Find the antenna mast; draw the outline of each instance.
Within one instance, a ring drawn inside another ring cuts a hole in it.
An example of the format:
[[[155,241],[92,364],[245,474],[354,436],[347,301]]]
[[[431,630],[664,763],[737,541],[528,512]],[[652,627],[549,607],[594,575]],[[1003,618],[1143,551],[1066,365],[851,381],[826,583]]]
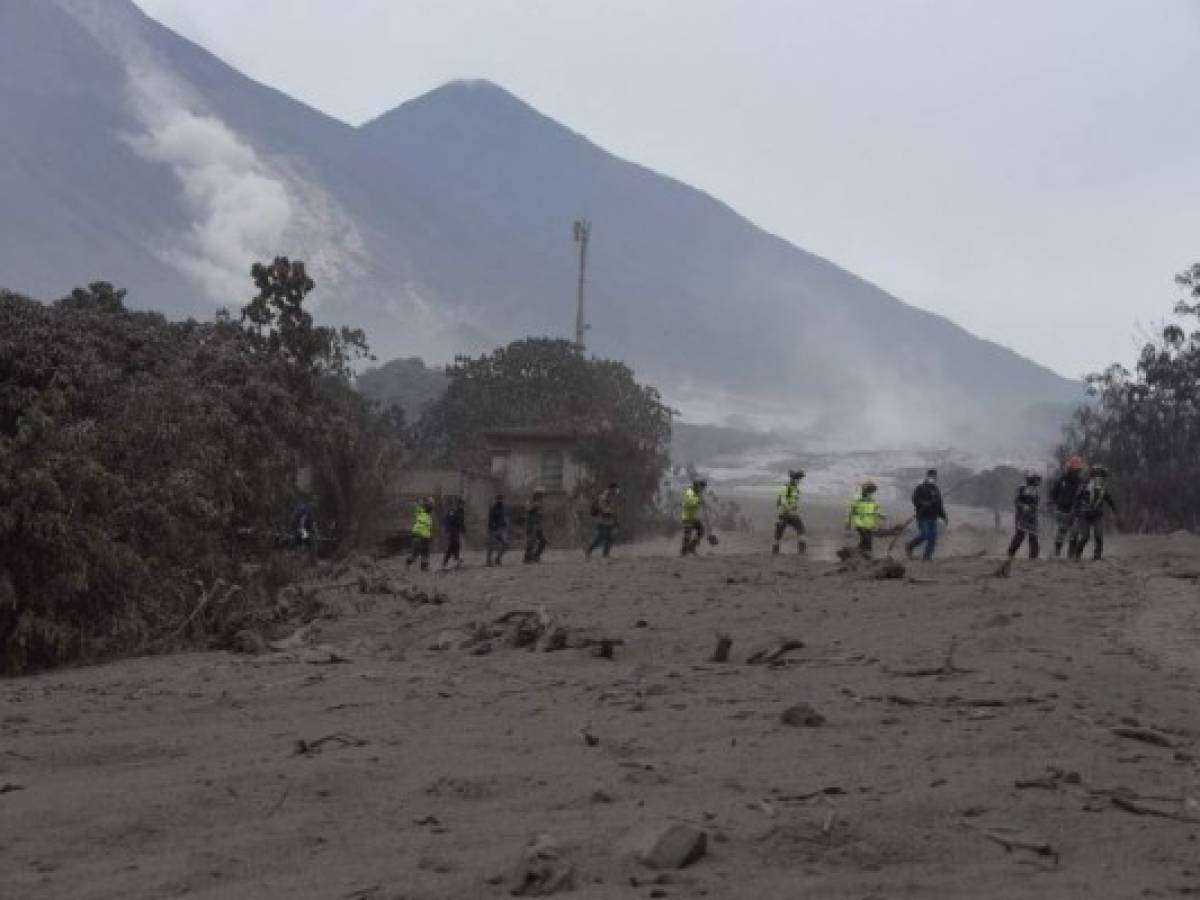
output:
[[[579,267],[578,276],[576,329],[575,344],[578,351],[582,353],[585,349],[585,334],[589,327],[586,322],[584,307],[587,257],[588,245],[590,237],[591,223],[586,219],[577,219],[574,223],[573,232],[575,241],[579,246]]]

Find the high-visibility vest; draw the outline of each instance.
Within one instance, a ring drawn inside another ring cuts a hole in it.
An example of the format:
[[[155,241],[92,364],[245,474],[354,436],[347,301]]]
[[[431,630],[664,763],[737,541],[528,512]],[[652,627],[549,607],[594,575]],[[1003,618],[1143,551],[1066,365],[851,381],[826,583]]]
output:
[[[696,522],[701,520],[701,512],[703,505],[703,500],[699,491],[692,487],[688,487],[683,493],[682,502],[682,521],[686,523],[689,522]]]
[[[796,514],[798,510],[800,495],[798,486],[788,483],[781,491],[777,500],[777,509],[779,516],[790,516]]]
[[[433,529],[433,517],[431,513],[423,507],[418,507],[416,511],[412,531],[414,536],[420,538],[431,538]]]
[[[881,505],[873,499],[861,495],[852,502],[850,509],[850,517],[852,526],[861,529],[873,530],[879,523],[881,511]]]

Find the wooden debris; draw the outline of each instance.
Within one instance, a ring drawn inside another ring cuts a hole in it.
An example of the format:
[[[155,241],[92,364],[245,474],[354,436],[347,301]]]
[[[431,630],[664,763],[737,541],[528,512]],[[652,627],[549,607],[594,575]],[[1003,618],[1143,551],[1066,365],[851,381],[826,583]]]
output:
[[[772,798],[777,802],[802,802],[815,798],[825,796],[841,796],[847,793],[845,789],[838,786],[826,786],[815,790],[801,793],[776,795]]]
[[[963,826],[980,834],[986,838],[1002,846],[1007,852],[1011,852],[1015,849],[1027,850],[1043,857],[1051,859],[1056,866],[1059,861],[1059,853],[1049,842],[1020,836],[1011,829],[994,827],[990,828],[981,827],[969,822],[962,822]]]
[[[345,747],[359,747],[367,745],[367,741],[346,733],[340,732],[327,735],[310,742],[300,739],[296,740],[294,755],[311,755],[320,751],[325,744],[333,743]]]
[[[1171,737],[1155,729],[1133,726],[1118,726],[1111,729],[1112,733],[1118,736],[1166,748],[1174,748],[1175,742]]]
[[[770,647],[754,652],[747,660],[747,664],[753,665],[762,664],[778,664],[786,654],[794,650],[801,649],[805,646],[803,642],[797,639],[784,639]]]
[[[732,645],[732,638],[726,634],[718,634],[716,647],[713,654],[710,658],[710,662],[723,663],[728,661],[730,652]]]
[[[1185,800],[1171,800],[1167,801],[1151,798],[1146,798],[1119,794],[1115,794],[1110,798],[1113,806],[1128,812],[1139,815],[1165,818],[1188,823],[1200,823],[1200,814],[1190,813],[1187,808],[1188,804]]]

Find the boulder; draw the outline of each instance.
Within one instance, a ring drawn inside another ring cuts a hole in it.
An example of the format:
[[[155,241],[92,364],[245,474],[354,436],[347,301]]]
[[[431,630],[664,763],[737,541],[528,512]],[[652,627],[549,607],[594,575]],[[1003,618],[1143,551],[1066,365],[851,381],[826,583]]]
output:
[[[708,838],[705,831],[683,823],[673,823],[657,835],[646,850],[641,855],[642,863],[654,869],[681,869],[697,861],[706,854]]]

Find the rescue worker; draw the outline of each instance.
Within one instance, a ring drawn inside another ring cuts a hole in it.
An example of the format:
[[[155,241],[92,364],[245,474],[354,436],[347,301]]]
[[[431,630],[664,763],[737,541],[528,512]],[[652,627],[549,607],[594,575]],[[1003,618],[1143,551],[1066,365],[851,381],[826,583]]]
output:
[[[487,525],[486,566],[502,566],[502,557],[509,547],[508,535],[509,523],[508,515],[503,494],[497,494],[494,502],[489,509]]]
[[[1010,559],[1015,557],[1025,539],[1028,539],[1030,559],[1037,559],[1040,553],[1039,534],[1039,520],[1041,475],[1035,472],[1028,472],[1025,478],[1025,484],[1018,489],[1015,498],[1015,532],[1008,548],[1007,554]]]
[[[1080,560],[1089,540],[1094,538],[1095,544],[1093,554],[1093,560],[1102,560],[1104,541],[1104,518],[1106,505],[1116,516],[1117,510],[1107,487],[1108,472],[1106,466],[1096,465],[1090,469],[1089,479],[1077,495],[1075,506],[1075,516],[1071,540],[1070,554],[1073,559]]]
[[[861,487],[859,496],[853,500],[850,506],[847,524],[847,529],[852,528],[857,531],[859,538],[859,550],[866,558],[872,555],[874,531],[885,517],[879,504],[875,499],[878,485],[868,480]]]
[[[457,498],[443,518],[443,524],[447,538],[447,546],[443,559],[442,568],[444,572],[452,559],[456,561],[456,568],[462,568],[462,541],[466,527],[466,514],[465,503],[462,498]]]
[[[681,556],[691,555],[695,554],[705,533],[704,522],[705,501],[703,496],[708,483],[702,479],[696,479],[683,493],[681,505],[681,519],[683,530]]]
[[[412,542],[409,555],[406,561],[406,570],[410,568],[413,562],[420,559],[420,571],[428,571],[433,531],[433,520],[434,498],[427,497],[417,504],[411,531],[412,535]]]
[[[612,548],[617,521],[616,516],[616,504],[620,496],[620,488],[617,482],[611,482],[605,490],[601,492],[594,502],[591,510],[596,526],[596,535],[592,543],[584,553],[589,560],[596,549],[601,549],[603,558],[608,558]]]
[[[539,563],[548,543],[543,530],[544,512],[544,491],[540,488],[536,488],[525,509],[526,521],[525,525],[526,537],[525,553],[523,563]]]
[[[949,525],[941,493],[937,483],[937,470],[929,469],[926,474],[925,480],[914,489],[912,500],[918,533],[905,547],[908,558],[913,558],[917,547],[924,544],[923,559],[929,562],[933,557],[938,537],[938,519]]]
[[[1075,506],[1078,495],[1083,486],[1083,478],[1084,460],[1078,456],[1072,456],[1068,461],[1064,472],[1055,482],[1051,490],[1050,500],[1055,510],[1056,527],[1054,542],[1054,557],[1060,557],[1064,544],[1071,539],[1075,517]]]
[[[779,554],[783,536],[789,527],[796,531],[798,551],[801,555],[806,552],[805,527],[799,513],[799,481],[805,477],[804,470],[789,470],[787,483],[781,490],[777,498],[777,513],[772,550],[772,554]]]

